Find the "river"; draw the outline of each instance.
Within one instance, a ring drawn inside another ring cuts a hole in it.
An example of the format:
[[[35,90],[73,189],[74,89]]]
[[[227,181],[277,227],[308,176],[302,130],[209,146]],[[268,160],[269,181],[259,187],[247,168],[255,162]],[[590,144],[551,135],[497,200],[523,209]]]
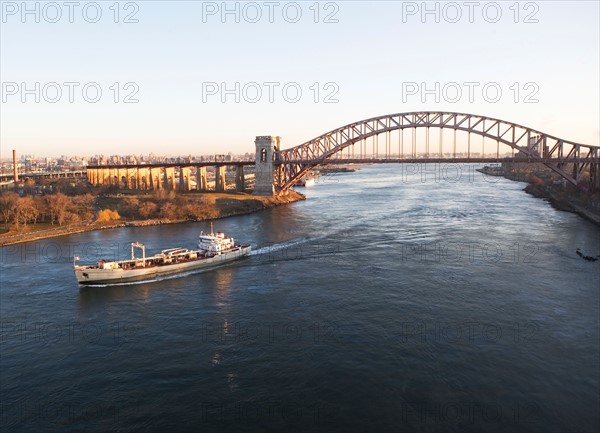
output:
[[[600,427],[599,316],[600,262],[587,262],[574,253],[578,247],[587,255],[600,255],[600,229],[576,215],[553,209],[548,203],[522,192],[525,184],[476,173],[473,165],[411,165],[368,165],[357,172],[325,175],[306,191],[307,201],[216,221],[216,228],[254,246],[253,256],[229,266],[210,271],[134,285],[78,288],[72,271],[73,255],[88,263],[101,258],[127,258],[131,241],[143,242],[151,253],[169,247],[195,247],[199,232],[210,228],[206,222],[96,231],[1,248],[0,423],[1,431],[200,431],[453,432],[598,431]]]

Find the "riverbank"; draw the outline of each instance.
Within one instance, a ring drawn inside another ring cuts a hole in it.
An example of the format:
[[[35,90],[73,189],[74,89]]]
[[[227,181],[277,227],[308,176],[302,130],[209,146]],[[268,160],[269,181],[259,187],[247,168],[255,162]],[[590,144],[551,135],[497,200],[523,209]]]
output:
[[[504,163],[502,166],[504,172],[503,177],[508,179],[518,181],[527,182],[530,184],[523,190],[535,197],[547,200],[555,209],[563,211],[575,213],[587,220],[599,226],[600,226],[600,193],[591,194],[581,190],[570,184],[548,168],[542,164],[530,164]]]
[[[600,226],[600,210],[597,198],[594,203],[593,198],[581,193],[574,188],[569,192],[564,190],[567,188],[558,187],[555,185],[542,185],[530,184],[523,190],[536,197],[547,200],[553,207],[559,210],[575,213],[599,226]]]
[[[136,227],[166,224],[174,224],[195,221],[202,221],[225,218],[231,216],[247,214],[274,207],[292,203],[305,199],[304,195],[292,190],[285,195],[270,197],[257,196],[241,193],[224,193],[212,195],[214,202],[210,205],[211,211],[184,218],[148,218],[144,219],[122,218],[103,222],[97,221],[68,225],[47,229],[37,230],[34,225],[16,232],[12,230],[0,235],[0,246],[5,246],[85,232],[125,227]],[[110,197],[110,203],[117,208],[123,204],[120,198]]]

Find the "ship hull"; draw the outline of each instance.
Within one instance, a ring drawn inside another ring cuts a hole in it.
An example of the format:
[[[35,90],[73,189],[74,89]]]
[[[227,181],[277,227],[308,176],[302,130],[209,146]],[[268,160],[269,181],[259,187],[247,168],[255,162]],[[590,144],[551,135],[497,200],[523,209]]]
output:
[[[84,266],[76,266],[74,270],[77,281],[81,285],[107,285],[137,282],[156,279],[158,277],[171,275],[198,270],[215,268],[227,263],[238,260],[248,255],[251,250],[251,246],[241,246],[234,250],[218,254],[212,257],[206,257],[195,260],[182,263],[169,264],[131,269],[115,268],[117,269],[104,269],[92,268]]]

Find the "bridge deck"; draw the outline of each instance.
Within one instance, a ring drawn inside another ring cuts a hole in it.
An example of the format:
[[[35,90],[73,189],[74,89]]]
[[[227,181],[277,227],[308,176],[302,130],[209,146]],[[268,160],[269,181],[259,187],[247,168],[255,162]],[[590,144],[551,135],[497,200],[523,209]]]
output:
[[[521,157],[519,158],[508,157],[500,158],[489,157],[485,158],[462,157],[452,158],[439,158],[423,157],[421,158],[349,158],[348,159],[342,158],[329,159],[323,160],[319,159],[311,160],[295,160],[285,161],[285,164],[309,164],[313,163],[326,164],[338,164],[342,165],[347,164],[368,164],[391,163],[500,163],[504,162],[525,163],[541,163],[545,162],[552,163],[565,163],[582,162],[573,158],[549,158],[541,160],[535,160]]]

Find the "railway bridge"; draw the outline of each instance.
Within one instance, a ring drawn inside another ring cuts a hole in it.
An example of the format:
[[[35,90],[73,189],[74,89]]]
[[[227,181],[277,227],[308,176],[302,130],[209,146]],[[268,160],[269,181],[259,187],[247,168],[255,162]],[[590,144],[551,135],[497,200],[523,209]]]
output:
[[[293,148],[281,149],[281,139],[277,136],[257,136],[255,142],[255,161],[215,162],[194,163],[99,166],[87,167],[87,180],[94,185],[108,184],[131,189],[207,189],[206,168],[214,166],[214,190],[222,191],[226,190],[225,171],[227,166],[235,167],[235,188],[241,192],[245,186],[244,167],[253,166],[255,174],[254,194],[261,195],[283,194],[311,171],[325,164],[376,163],[484,163],[511,162],[544,164],[571,184],[590,190],[600,190],[600,147],[578,143],[551,135],[529,127],[490,117],[464,113],[433,111],[423,111],[384,115],[351,123],[328,132]]]

